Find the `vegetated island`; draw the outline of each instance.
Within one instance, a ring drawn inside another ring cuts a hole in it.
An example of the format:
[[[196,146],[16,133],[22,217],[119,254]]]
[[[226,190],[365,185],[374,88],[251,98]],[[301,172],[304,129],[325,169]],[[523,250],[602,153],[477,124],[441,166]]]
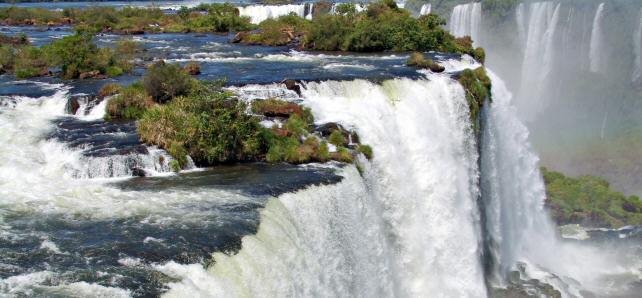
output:
[[[630,225],[642,225],[642,203],[637,196],[627,196],[610,188],[608,182],[601,178],[593,176],[568,177],[559,172],[551,171],[543,167],[541,169],[546,186],[546,205],[551,211],[552,216],[558,225],[577,224],[586,227],[597,227],[618,228]]]

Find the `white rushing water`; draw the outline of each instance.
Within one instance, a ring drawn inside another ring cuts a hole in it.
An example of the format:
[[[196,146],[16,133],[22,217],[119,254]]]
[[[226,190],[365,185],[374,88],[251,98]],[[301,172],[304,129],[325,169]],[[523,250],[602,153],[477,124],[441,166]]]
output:
[[[530,4],[530,12],[527,30],[526,41],[522,66],[522,74],[519,100],[517,103],[518,111],[523,119],[530,120],[536,117],[539,112],[546,106],[546,99],[541,96],[546,89],[547,85],[547,77],[552,70],[554,65],[554,40],[559,17],[560,4],[556,4],[552,2],[539,2]]]
[[[311,14],[313,7],[311,3],[309,4],[299,4],[275,5],[251,5],[238,7],[240,15],[250,17],[251,23],[256,24],[261,22],[270,18],[276,18],[287,15],[293,13],[300,17],[311,18]],[[306,6],[310,5],[309,6],[307,15],[306,13]]]
[[[472,3],[458,5],[453,8],[449,24],[450,32],[456,37],[470,36],[472,38],[475,45],[479,45],[479,35],[481,23],[481,2],[474,2]]]
[[[602,23],[604,7],[604,3],[602,3],[597,7],[593,22],[590,40],[589,54],[590,72],[598,72],[602,70],[604,66],[603,63],[604,40],[602,29]]]
[[[338,82],[307,83],[303,91],[304,103],[312,109],[318,122],[337,122],[347,127],[356,129],[362,141],[376,148],[376,154],[371,163],[363,160],[363,180],[352,166],[345,168],[343,182],[333,186],[317,187],[282,196],[269,202],[262,214],[258,234],[244,237],[241,251],[235,255],[214,254],[214,266],[205,270],[199,265],[181,265],[169,263],[158,269],[183,281],[171,284],[167,297],[203,296],[266,297],[420,297],[429,293],[435,297],[485,297],[486,292],[480,258],[480,228],[476,200],[479,194],[478,186],[477,152],[469,120],[468,108],[461,85],[444,75],[431,75],[430,80],[394,79],[379,85],[361,80]]]
[[[420,9],[419,15],[427,15],[431,13],[431,8],[432,8],[430,3],[426,4],[423,4]]]
[[[634,63],[634,67],[632,75],[632,82],[639,82],[642,78],[642,10],[641,8],[638,17],[640,19],[634,32],[633,41],[633,53],[635,58]]]

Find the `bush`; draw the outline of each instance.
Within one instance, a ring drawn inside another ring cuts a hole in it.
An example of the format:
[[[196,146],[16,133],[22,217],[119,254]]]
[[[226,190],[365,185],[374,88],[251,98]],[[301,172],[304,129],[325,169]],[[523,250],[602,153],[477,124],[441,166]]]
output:
[[[366,145],[360,144],[357,148],[358,151],[363,154],[366,158],[370,160],[373,156],[373,152],[372,148],[368,145]]]
[[[491,80],[487,75],[483,67],[480,67],[474,70],[466,69],[459,75],[458,80],[464,89],[466,94],[466,98],[469,106],[471,119],[475,129],[478,130],[477,122],[480,111],[487,99],[491,100],[490,94],[491,90]]]
[[[337,130],[333,130],[328,139],[329,142],[334,145],[338,147],[347,145],[347,140],[341,131]]]
[[[101,88],[98,92],[98,97],[104,98],[105,97],[114,95],[120,92],[122,88],[119,84],[113,83],[108,83],[110,84],[106,84],[103,86]]]
[[[106,120],[121,119],[126,119],[133,120],[141,118],[146,109],[153,105],[144,89],[139,83],[135,83],[121,90],[119,94],[109,100],[107,107],[107,112],[105,116]]]
[[[580,224],[588,226],[616,228],[626,225],[642,225],[642,201],[636,196],[627,197],[621,193],[611,190],[608,182],[601,178],[592,176],[582,176],[575,178],[565,176],[561,173],[541,168],[546,186],[547,199],[546,204],[558,224]]]
[[[138,131],[142,140],[166,149],[175,144],[181,144],[197,164],[204,165],[249,160],[256,160],[265,150],[264,134],[265,130],[259,123],[257,119],[247,114],[245,104],[233,98],[230,93],[222,90],[222,84],[215,84],[198,82],[189,94],[177,97],[165,105],[157,105],[147,110],[139,122]],[[170,152],[177,161],[181,156],[175,156]]]
[[[406,65],[429,69],[434,72],[443,72],[446,68],[436,63],[431,59],[426,59],[423,53],[415,52],[413,52],[410,56],[406,63]]]
[[[333,153],[332,156],[333,159],[338,161],[347,163],[351,163],[355,160],[353,156],[349,150],[343,147],[338,147],[337,152]]]
[[[47,61],[42,57],[44,56],[42,50],[36,47],[29,46],[18,47],[15,55],[15,59],[13,62],[13,69],[16,77],[21,78],[26,78],[35,77],[40,75],[46,72],[48,66]]]
[[[481,63],[485,63],[485,59],[486,55],[484,49],[480,47],[479,47],[474,50],[473,58],[474,58]]]
[[[148,94],[152,97],[153,100],[159,103],[164,103],[177,96],[186,95],[189,91],[190,87],[192,84],[192,79],[184,72],[182,70],[178,64],[167,64],[161,61],[151,66],[147,71],[143,79],[143,85]]]

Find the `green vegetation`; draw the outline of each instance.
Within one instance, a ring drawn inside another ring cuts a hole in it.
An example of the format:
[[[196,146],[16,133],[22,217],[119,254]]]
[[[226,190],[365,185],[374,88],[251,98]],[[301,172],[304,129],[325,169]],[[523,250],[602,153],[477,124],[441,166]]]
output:
[[[69,79],[114,76],[118,76],[133,69],[131,62],[133,55],[128,54],[132,47],[131,43],[124,42],[119,44],[115,50],[104,48],[98,48],[93,41],[93,35],[84,33],[80,33],[68,36],[40,48],[29,45],[25,42],[5,44],[0,44],[0,72],[7,72],[15,74],[19,78],[26,78],[49,75],[49,68],[60,67],[62,78]]]
[[[362,153],[368,160],[372,159],[373,155],[373,151],[370,145],[363,145],[359,144],[357,148],[358,152]]]
[[[14,7],[0,8],[0,19],[3,23],[11,25],[56,25],[73,24],[77,30],[93,32],[108,32],[128,34],[135,34],[147,32],[157,33],[164,32],[223,32],[249,30],[253,28],[248,18],[240,17],[237,8],[230,4],[202,4],[192,8],[182,7],[177,14],[164,14],[159,8],[141,8],[127,7],[120,9],[109,7],[94,7],[83,9],[68,8],[61,11],[55,11],[38,8],[26,8]]]
[[[194,82],[188,74],[177,64],[167,64],[161,61],[153,65],[148,69],[146,74],[142,81],[144,88],[154,101],[160,103],[164,103],[177,96],[186,95],[191,87],[190,85]]]
[[[569,224],[574,223],[589,226],[617,228],[626,225],[642,225],[642,202],[636,195],[627,197],[621,193],[611,190],[607,181],[601,178],[592,176],[581,176],[576,178],[566,177],[561,173],[552,171],[542,168],[546,189],[547,198],[546,204],[550,209],[554,218],[558,224]]]
[[[108,101],[105,117],[106,120],[125,119],[123,120],[139,119],[147,109],[153,105],[153,101],[151,99],[146,93],[144,87],[139,83],[135,83],[118,91],[118,94]],[[103,90],[106,88],[102,88],[100,94],[108,91],[113,92],[117,92],[114,90]]]
[[[222,90],[222,84],[201,82],[192,85],[189,94],[173,98],[169,103],[162,105],[156,105],[146,111],[139,122],[138,129],[141,139],[145,142],[157,145],[168,150],[181,166],[185,165],[184,153],[188,153],[198,164],[213,164],[249,160],[254,160],[263,151],[265,145],[262,138],[262,128],[256,118],[245,113],[246,107],[244,103],[234,99],[230,93]]]
[[[119,93],[122,89],[122,87],[118,84],[114,83],[111,83],[107,84],[102,87],[101,88],[98,93],[98,97],[103,98],[105,97],[114,95]]]
[[[483,67],[480,67],[474,70],[466,69],[460,73],[458,80],[464,89],[466,94],[466,98],[469,106],[471,121],[476,132],[479,130],[478,121],[480,111],[487,100],[491,100],[491,80],[487,75]]]
[[[407,66],[415,66],[421,68],[430,69],[431,71],[439,73],[444,71],[445,67],[436,63],[431,59],[426,59],[423,53],[415,52],[413,52],[410,56],[406,63]]]
[[[467,44],[459,42],[442,27],[446,21],[436,15],[427,15],[417,18],[413,18],[408,11],[398,8],[393,0],[383,0],[375,3],[371,3],[365,11],[357,13],[353,4],[340,5],[337,14],[333,15],[325,14],[317,16],[311,20],[306,20],[297,16],[291,15],[265,21],[260,24],[257,32],[245,33],[237,36],[239,42],[248,44],[281,45],[295,44],[302,49],[306,49],[330,51],[345,51],[370,52],[390,50],[395,51],[435,51],[474,54],[472,43]]]

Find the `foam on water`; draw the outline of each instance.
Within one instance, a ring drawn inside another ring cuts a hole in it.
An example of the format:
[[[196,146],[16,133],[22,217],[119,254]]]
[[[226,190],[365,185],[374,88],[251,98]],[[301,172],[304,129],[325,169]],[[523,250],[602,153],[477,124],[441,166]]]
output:
[[[307,83],[303,89],[303,102],[313,110],[318,123],[335,122],[357,130],[362,141],[377,148],[372,164],[362,158],[363,179],[352,165],[344,169],[344,181],[333,186],[314,187],[270,200],[261,214],[261,222],[257,235],[243,237],[242,248],[236,255],[214,254],[214,263],[208,270],[199,265],[181,265],[170,263],[157,267],[165,273],[182,281],[171,284],[166,297],[202,296],[243,297],[261,296],[280,297],[418,297],[428,292],[437,297],[469,296],[483,298],[486,294],[479,253],[481,239],[476,205],[478,172],[476,147],[469,121],[468,109],[463,90],[459,84],[445,75],[428,74],[429,80],[394,79],[379,85],[365,81]]]

